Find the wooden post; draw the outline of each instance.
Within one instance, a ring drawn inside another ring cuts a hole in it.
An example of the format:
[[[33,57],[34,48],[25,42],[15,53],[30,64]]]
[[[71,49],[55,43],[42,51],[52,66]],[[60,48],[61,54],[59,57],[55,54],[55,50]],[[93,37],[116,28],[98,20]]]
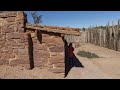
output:
[[[118,51],[120,51],[120,27],[118,30]]]
[[[103,34],[104,42],[104,47],[106,47],[106,30],[104,30],[104,36]]]
[[[110,45],[110,30],[109,21],[108,23],[106,32],[108,33],[106,33],[107,43],[106,47],[109,48],[110,47],[109,43]]]
[[[90,28],[88,31],[88,43],[90,43]]]
[[[100,46],[102,46],[101,39],[101,33],[102,35],[101,30],[102,32],[101,28],[99,29],[100,33],[99,37],[100,41]]]

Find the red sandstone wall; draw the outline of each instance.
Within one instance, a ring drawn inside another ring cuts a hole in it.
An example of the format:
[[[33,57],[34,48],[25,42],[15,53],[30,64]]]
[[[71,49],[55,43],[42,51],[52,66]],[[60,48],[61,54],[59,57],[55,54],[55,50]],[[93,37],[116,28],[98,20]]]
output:
[[[33,67],[30,65],[34,64],[34,67],[46,68],[50,71],[54,73],[60,73],[64,74],[65,72],[64,53],[64,43],[60,35],[52,33],[40,32],[37,33],[37,37],[33,36],[35,32],[29,31],[26,32],[25,27],[26,21],[26,17],[25,17],[23,12],[21,12],[15,11],[17,12],[12,12],[0,13],[0,65],[4,65],[3,64],[14,66],[17,65],[21,65],[27,67],[25,68],[29,68]],[[31,34],[28,33],[30,32]]]
[[[29,59],[28,50],[28,42],[27,35],[25,33],[25,28],[24,30],[25,24],[25,19],[24,14],[23,12],[19,12],[15,11],[17,12],[12,12],[0,13],[0,65],[4,64],[8,64],[13,66],[18,64],[22,64],[24,65],[28,64]]]
[[[37,32],[39,37],[38,37],[34,35],[36,33],[33,33],[35,32],[31,33],[33,44],[33,53],[34,63],[35,67],[39,67],[43,68],[44,67],[48,68],[49,71],[56,73],[63,73],[64,75],[65,71],[64,55],[64,43],[62,39],[59,35],[46,33],[42,32]]]

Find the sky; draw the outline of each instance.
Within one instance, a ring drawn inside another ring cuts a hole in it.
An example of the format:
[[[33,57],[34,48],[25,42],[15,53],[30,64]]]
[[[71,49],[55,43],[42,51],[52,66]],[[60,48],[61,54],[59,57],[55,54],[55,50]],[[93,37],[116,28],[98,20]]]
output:
[[[97,26],[95,25],[99,26],[101,25],[105,26],[109,21],[111,26],[112,25],[112,21],[116,24],[118,20],[119,18],[120,20],[120,11],[38,11],[38,14],[41,15],[42,15],[42,21],[41,25],[59,26],[71,27],[76,28],[87,28],[91,26]],[[28,23],[33,23],[33,19],[31,15],[31,11],[24,11],[27,13]]]

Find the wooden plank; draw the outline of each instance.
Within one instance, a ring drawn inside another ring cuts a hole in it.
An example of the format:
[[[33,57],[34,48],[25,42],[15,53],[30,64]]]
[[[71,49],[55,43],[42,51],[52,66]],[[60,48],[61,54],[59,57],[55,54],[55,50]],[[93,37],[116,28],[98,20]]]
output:
[[[33,26],[35,27],[27,25],[26,24],[26,28],[29,29],[39,30],[44,31],[56,33],[66,34],[70,35],[74,35],[79,36],[80,34],[80,32],[76,31],[65,30],[57,29],[53,29],[41,27]]]
[[[38,27],[43,28],[55,29],[64,30],[68,30],[75,31],[79,32],[81,30],[79,28],[75,28],[67,27],[53,26],[44,26],[36,24],[28,24],[27,22],[26,26]]]

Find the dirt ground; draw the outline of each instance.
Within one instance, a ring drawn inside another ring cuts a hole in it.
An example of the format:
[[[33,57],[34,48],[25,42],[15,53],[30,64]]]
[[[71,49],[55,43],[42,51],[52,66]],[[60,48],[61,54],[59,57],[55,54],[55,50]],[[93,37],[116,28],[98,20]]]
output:
[[[1,67],[0,65],[0,79],[59,79],[57,78],[61,79],[63,78],[59,78],[62,76],[60,75],[56,75],[52,73],[47,71],[47,69],[43,69],[36,67],[38,68],[35,67],[34,69],[30,70],[26,70],[24,67],[20,66],[16,66],[14,67],[2,65]]]
[[[74,53],[76,54],[79,50],[82,50],[89,51],[89,52],[97,54],[100,58],[95,58],[91,59],[80,57],[77,55],[76,56],[82,64],[84,67],[85,68],[73,67],[66,78],[81,79],[120,79],[120,69],[119,71],[120,65],[120,52],[112,50],[102,47],[97,46],[90,44],[82,44],[81,47],[80,47],[76,49],[75,49]]]
[[[79,48],[75,48],[75,49],[74,53],[79,60],[82,64],[85,67],[73,67],[65,78],[59,78],[62,76],[58,75],[55,75],[45,69],[35,68],[32,70],[27,70],[23,68],[25,67],[19,66],[12,67],[10,66],[6,66],[4,65],[0,66],[0,79],[120,79],[120,52],[119,52],[105,48],[97,46],[90,44],[85,44],[83,43]],[[101,57],[100,58],[96,58],[92,59],[84,58],[77,55],[77,53],[79,50],[83,50],[91,52],[96,54]]]

